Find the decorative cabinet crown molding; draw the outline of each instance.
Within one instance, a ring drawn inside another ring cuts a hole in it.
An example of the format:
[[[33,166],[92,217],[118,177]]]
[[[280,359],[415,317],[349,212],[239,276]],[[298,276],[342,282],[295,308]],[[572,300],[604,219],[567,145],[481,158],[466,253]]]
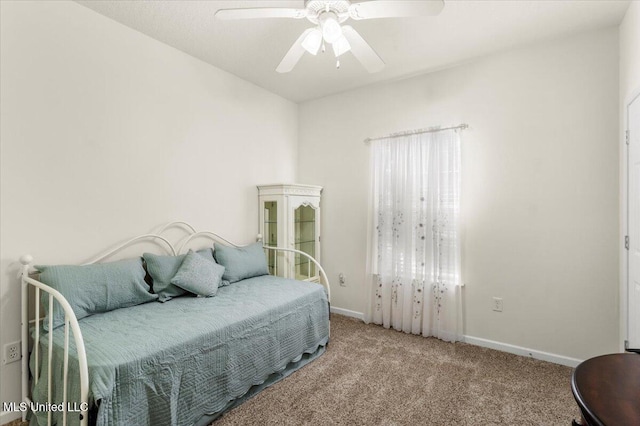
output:
[[[260,195],[292,195],[309,196],[320,197],[323,188],[321,186],[297,184],[274,184],[270,185],[261,185],[257,187]]]

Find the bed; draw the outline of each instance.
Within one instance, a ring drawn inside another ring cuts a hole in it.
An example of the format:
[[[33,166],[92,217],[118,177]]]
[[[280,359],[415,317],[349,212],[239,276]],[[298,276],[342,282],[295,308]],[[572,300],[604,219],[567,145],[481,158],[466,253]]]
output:
[[[161,303],[154,301],[77,318],[74,309],[61,293],[30,276],[32,261],[28,256],[23,256],[23,354],[30,334],[35,339],[28,369],[27,356],[23,358],[23,401],[32,405],[31,424],[72,425],[205,425],[265,387],[281,379],[322,354],[329,340],[329,286],[326,275],[318,263],[324,285],[268,275],[250,277],[218,288],[215,297],[193,297],[189,294]],[[151,239],[163,242],[169,255],[182,254],[192,240],[207,237],[231,247],[239,247],[211,232],[197,232],[183,221],[168,225],[186,225],[190,233],[177,251],[161,232],[135,238],[89,263],[94,264],[137,242]],[[39,305],[42,298],[43,304],[60,303],[66,320],[63,325],[54,329],[53,312],[42,322]],[[28,324],[28,286],[35,286],[35,318]],[[263,247],[283,253],[297,251],[292,249]],[[29,394],[29,371],[31,371],[32,388]]]

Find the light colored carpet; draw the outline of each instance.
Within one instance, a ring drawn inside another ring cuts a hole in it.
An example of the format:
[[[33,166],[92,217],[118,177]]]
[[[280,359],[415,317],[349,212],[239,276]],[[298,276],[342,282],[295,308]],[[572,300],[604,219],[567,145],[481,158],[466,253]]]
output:
[[[214,422],[213,426],[274,424],[283,425],[317,424],[330,425],[567,425],[580,414],[570,391],[571,368],[461,343],[451,344],[435,339],[409,335],[338,315],[331,315],[331,341],[325,354],[310,364],[236,408]]]

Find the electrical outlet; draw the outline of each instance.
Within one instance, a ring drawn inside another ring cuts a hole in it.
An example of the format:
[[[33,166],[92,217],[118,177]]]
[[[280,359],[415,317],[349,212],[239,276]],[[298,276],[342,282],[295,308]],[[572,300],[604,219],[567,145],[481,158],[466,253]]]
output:
[[[21,360],[21,343],[18,341],[16,342],[9,343],[4,346],[4,363],[7,364]]]
[[[502,312],[503,310],[503,298],[493,297],[493,301],[492,310],[498,312]]]
[[[340,286],[344,287],[348,286],[346,284],[346,279],[344,273],[340,273],[339,276],[339,282]]]

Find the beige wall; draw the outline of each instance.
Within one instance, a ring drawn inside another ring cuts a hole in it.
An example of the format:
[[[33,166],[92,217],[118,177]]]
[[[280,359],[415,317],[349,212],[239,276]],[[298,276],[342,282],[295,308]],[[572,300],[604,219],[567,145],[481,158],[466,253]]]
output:
[[[619,39],[620,67],[619,71],[620,109],[620,146],[624,147],[624,133],[626,129],[626,107],[632,96],[640,94],[640,1],[632,1],[619,28]],[[624,148],[619,150],[620,154],[620,214],[621,220],[620,227],[621,241],[626,233],[626,206],[627,152]],[[624,341],[627,335],[626,280],[626,256],[621,256],[621,280],[620,293],[621,310],[620,321],[620,349],[624,348]]]
[[[488,57],[466,65],[387,84],[372,86],[301,104],[299,114],[299,181],[323,185],[323,264],[334,283],[340,271],[346,274],[347,287],[332,286],[332,306],[360,312],[365,311],[366,291],[364,285],[368,180],[368,147],[362,142],[366,137],[441,124],[467,123],[472,127],[463,133],[463,175],[462,208],[464,268],[464,314],[466,335],[579,359],[616,350],[618,331],[618,170],[618,33],[616,27]],[[504,310],[501,314],[491,310],[492,296],[504,298]]]
[[[212,228],[238,242],[252,242],[258,231],[257,184],[295,180],[297,137],[297,105],[130,29],[73,2],[2,2],[1,7],[1,227],[1,345],[19,339],[20,294],[15,262],[22,254],[31,253],[37,261],[47,263],[79,262],[110,245],[173,219],[185,219],[200,228]],[[1,367],[0,401],[19,401],[19,362]],[[1,423],[13,416],[0,416]]]

